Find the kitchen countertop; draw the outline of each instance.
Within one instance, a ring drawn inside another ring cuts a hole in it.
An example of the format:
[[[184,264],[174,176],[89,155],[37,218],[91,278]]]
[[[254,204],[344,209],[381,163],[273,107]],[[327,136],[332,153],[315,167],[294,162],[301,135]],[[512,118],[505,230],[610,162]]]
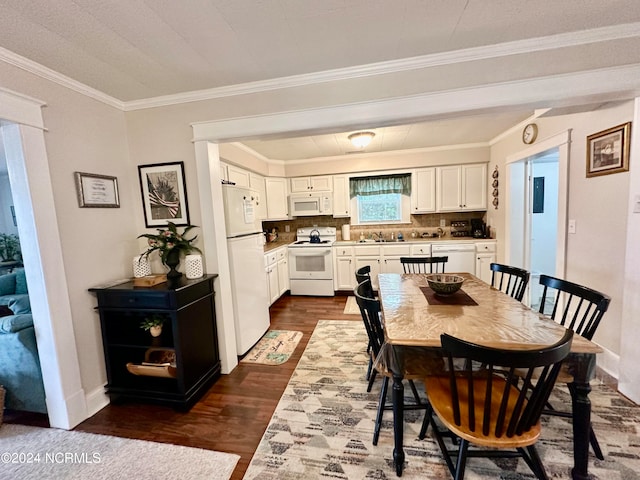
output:
[[[431,238],[411,238],[400,241],[394,240],[392,241],[376,242],[369,240],[363,242],[351,240],[349,241],[337,241],[332,245],[366,245],[403,244],[415,244],[428,243],[432,244],[453,243],[462,243],[471,244],[485,242],[495,242],[497,239],[465,237],[446,237],[442,238],[435,237]]]
[[[276,240],[278,241],[272,242],[268,242],[264,244],[264,252],[266,253],[273,250],[277,249],[281,247],[286,246],[294,242],[295,241]]]

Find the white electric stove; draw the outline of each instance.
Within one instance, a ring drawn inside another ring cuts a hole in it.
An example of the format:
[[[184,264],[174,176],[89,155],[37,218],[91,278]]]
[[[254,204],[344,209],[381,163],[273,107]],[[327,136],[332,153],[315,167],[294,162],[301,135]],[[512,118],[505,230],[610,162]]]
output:
[[[289,246],[289,264],[290,290],[292,295],[325,296],[334,296],[333,275],[333,264],[332,245],[336,240],[336,227],[305,227],[297,230],[296,242]]]

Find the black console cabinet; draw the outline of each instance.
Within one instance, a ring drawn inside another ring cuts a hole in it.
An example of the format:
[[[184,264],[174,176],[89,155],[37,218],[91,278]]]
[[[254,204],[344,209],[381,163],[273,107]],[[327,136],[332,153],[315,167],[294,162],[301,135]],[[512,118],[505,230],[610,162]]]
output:
[[[199,279],[189,280],[183,277],[172,283],[164,283],[150,287],[135,287],[132,281],[109,287],[89,289],[97,295],[108,380],[107,392],[112,400],[127,399],[163,403],[182,409],[189,409],[220,375],[220,365],[215,316],[213,281],[217,275],[207,275]],[[165,319],[160,336],[154,337],[140,327],[141,321],[153,315],[160,315]]]

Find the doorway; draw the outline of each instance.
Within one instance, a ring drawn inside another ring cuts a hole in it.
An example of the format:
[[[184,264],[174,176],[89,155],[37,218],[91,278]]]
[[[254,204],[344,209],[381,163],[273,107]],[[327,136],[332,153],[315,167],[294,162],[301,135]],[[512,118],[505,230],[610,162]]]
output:
[[[568,158],[568,141],[555,145],[545,145],[551,148],[529,149],[513,157],[507,164],[508,195],[509,195],[507,218],[507,249],[506,262],[530,271],[531,277],[523,302],[535,310],[539,309],[542,290],[539,284],[540,274],[563,277],[565,269],[567,172]]]

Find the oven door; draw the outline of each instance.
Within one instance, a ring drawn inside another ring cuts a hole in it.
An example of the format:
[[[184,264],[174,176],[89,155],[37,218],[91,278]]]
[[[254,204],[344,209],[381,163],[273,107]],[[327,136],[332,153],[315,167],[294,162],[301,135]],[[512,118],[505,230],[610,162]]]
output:
[[[289,248],[289,273],[290,279],[333,279],[333,268],[332,249],[321,247],[302,247],[298,248]]]

